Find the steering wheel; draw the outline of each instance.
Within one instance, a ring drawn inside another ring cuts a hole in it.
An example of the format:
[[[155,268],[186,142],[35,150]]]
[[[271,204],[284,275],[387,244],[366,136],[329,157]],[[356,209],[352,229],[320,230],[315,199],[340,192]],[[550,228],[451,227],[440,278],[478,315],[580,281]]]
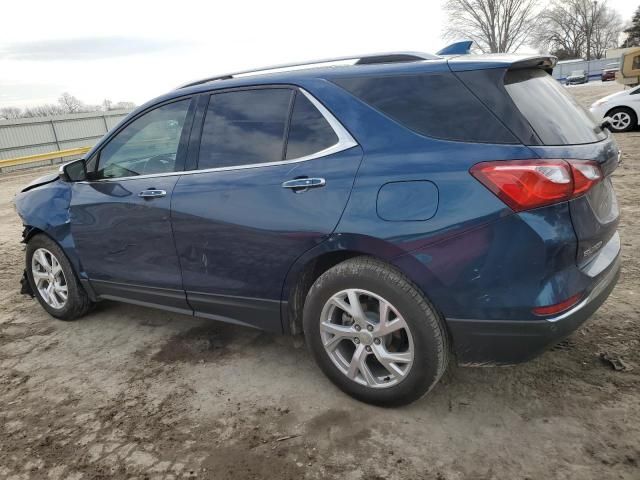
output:
[[[142,173],[143,174],[163,173],[172,171],[175,164],[175,154],[160,154],[150,158],[145,162]]]

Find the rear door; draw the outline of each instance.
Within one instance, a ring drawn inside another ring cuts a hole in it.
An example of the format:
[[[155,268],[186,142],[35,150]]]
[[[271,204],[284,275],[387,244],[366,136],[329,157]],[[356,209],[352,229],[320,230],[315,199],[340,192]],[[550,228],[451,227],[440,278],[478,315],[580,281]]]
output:
[[[74,183],[70,211],[72,235],[85,273],[95,291],[100,297],[159,306],[181,312],[192,313],[186,301],[170,220],[171,194],[184,167],[184,158],[192,114],[191,99],[187,98],[165,104],[144,113],[125,126],[102,147],[88,163],[88,181]]]
[[[287,271],[299,256],[325,239],[335,228],[347,202],[362,155],[361,150],[340,123],[312,96],[301,90],[285,87],[271,87],[228,91],[212,94],[204,110],[197,169],[182,176],[175,187],[172,202],[172,220],[187,298],[197,315],[254,326],[273,331],[281,331],[280,310],[281,291]]]

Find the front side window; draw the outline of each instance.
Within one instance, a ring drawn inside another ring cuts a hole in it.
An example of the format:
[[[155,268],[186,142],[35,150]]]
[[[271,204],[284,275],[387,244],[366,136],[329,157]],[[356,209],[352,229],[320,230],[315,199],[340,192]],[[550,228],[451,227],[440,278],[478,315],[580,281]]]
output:
[[[95,179],[115,178],[162,173],[175,171],[177,154],[182,131],[187,115],[190,100],[186,99],[161,106],[141,116],[128,125],[113,138],[101,149],[98,160],[98,166],[94,175]]]
[[[198,168],[202,169],[245,165],[258,164],[283,160],[286,130],[293,90],[282,88],[270,88],[219,93],[211,96],[203,126]]]

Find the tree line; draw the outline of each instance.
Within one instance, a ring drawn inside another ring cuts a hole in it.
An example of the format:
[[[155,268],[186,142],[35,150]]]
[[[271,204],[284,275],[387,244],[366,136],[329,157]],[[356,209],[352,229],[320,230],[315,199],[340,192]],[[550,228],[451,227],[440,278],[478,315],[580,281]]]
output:
[[[449,19],[444,36],[451,39],[466,38],[473,40],[483,53],[515,52],[525,44],[556,55],[559,59],[582,58],[589,60],[604,57],[606,50],[611,48],[640,45],[640,5],[633,17],[626,25],[620,14],[609,5],[607,0],[552,0],[543,5],[537,0],[445,0],[444,7]]]
[[[136,104],[132,102],[116,102],[106,99],[99,105],[85,103],[69,93],[65,92],[59,98],[57,103],[45,104],[21,108],[17,107],[4,107],[0,108],[0,120],[8,120],[24,118],[45,117],[58,115],[116,110],[130,110],[136,107]]]

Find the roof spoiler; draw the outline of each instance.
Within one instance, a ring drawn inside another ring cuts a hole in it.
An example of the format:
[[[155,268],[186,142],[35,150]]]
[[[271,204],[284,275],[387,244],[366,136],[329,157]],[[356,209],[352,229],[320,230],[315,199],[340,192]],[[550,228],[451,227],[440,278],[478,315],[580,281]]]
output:
[[[436,51],[436,55],[440,56],[459,55],[466,55],[470,54],[471,47],[474,41],[468,40],[463,41],[455,42],[446,46],[437,52]]]
[[[557,63],[557,57],[553,56],[541,56],[537,57],[529,58],[518,62],[514,62],[510,69],[531,68],[539,68],[544,70],[550,75],[552,74],[553,70]]]
[[[492,68],[503,68],[511,70],[534,68],[538,68],[551,74],[557,62],[557,57],[549,55],[531,55],[509,54],[484,54],[482,55],[469,55],[451,56],[448,60],[449,67],[455,72]]]

